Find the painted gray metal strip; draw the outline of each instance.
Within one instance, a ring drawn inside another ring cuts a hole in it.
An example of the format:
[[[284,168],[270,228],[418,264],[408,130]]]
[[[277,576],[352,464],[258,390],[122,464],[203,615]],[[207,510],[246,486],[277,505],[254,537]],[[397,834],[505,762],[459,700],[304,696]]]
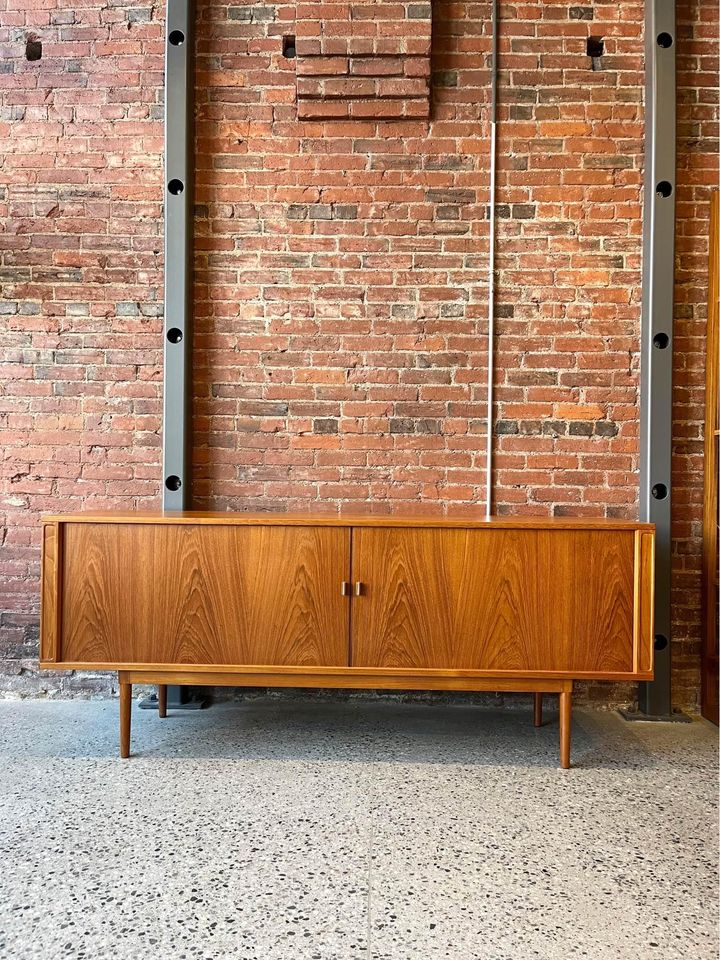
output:
[[[163,508],[169,510],[187,509],[191,502],[191,390],[193,278],[194,138],[193,124],[194,102],[194,0],[168,0],[166,28],[165,127],[165,313],[164,346],[163,449]]]
[[[671,471],[672,441],[672,334],[674,287],[674,246],[676,167],[675,144],[676,132],[675,109],[676,88],[675,65],[675,0],[647,0],[645,25],[646,67],[646,163],[643,235],[643,294],[641,336],[641,440],[640,463],[640,520],[656,523],[655,634],[655,680],[641,685],[640,709],[649,715],[664,716],[671,712]]]

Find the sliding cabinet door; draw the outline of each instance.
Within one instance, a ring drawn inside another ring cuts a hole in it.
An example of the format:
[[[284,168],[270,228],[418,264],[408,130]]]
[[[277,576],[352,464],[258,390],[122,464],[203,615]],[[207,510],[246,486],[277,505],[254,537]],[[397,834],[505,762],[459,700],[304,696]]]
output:
[[[315,666],[348,664],[349,626],[349,598],[341,595],[341,582],[349,579],[350,534],[347,528],[299,526],[252,526],[205,524],[156,524],[70,523],[64,525],[61,581],[62,603],[59,659],[63,662]]]
[[[641,564],[640,535],[631,530],[607,531],[590,530],[364,529],[353,530],[353,580],[361,582],[360,596],[353,598],[352,662],[354,666],[562,673],[570,676],[647,673],[651,668],[651,629],[648,594],[638,578],[651,576],[651,552]],[[646,552],[652,550],[652,534],[647,535]]]

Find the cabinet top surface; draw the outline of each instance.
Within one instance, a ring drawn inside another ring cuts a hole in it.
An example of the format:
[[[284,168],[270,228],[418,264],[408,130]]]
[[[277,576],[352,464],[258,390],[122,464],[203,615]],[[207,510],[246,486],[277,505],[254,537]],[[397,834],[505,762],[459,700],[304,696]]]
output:
[[[44,515],[43,523],[178,524],[312,526],[369,527],[402,527],[503,529],[634,530],[653,531],[655,525],[638,521],[597,518],[570,518],[515,516],[494,516],[488,519],[480,511],[459,512],[447,515],[408,513],[300,513],[264,512],[259,513],[183,511],[99,511]]]

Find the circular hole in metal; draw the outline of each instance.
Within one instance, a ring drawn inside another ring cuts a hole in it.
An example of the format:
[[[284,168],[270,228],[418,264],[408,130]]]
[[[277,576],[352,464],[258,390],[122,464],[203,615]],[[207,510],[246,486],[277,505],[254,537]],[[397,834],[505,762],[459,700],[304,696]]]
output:
[[[180,479],[177,475],[171,475],[166,478],[165,483],[166,488],[171,491],[177,491],[181,488],[182,483]]]
[[[178,328],[171,328],[167,333],[167,338],[170,343],[175,344],[180,343],[183,339],[183,335],[182,331]]]
[[[180,179],[174,178],[169,181],[168,186],[168,190],[172,195],[176,196],[182,194],[184,188],[184,184]]]
[[[670,182],[666,180],[661,180],[656,186],[656,193],[658,197],[665,198],[669,198],[671,195],[673,190],[672,186]]]
[[[169,43],[174,46],[180,46],[184,43],[185,39],[184,33],[180,30],[174,30],[169,34],[168,39]]]
[[[666,485],[662,483],[659,483],[652,486],[651,492],[653,497],[658,500],[663,500],[667,498],[668,494],[668,489]]]
[[[664,635],[660,634],[656,634],[654,638],[654,649],[658,651],[665,649],[668,645],[668,638]]]
[[[658,349],[664,350],[668,347],[670,342],[668,334],[661,332],[656,334],[653,338],[653,346]]]
[[[657,44],[662,48],[667,49],[671,47],[673,43],[673,38],[670,33],[665,32],[661,32],[657,37]]]

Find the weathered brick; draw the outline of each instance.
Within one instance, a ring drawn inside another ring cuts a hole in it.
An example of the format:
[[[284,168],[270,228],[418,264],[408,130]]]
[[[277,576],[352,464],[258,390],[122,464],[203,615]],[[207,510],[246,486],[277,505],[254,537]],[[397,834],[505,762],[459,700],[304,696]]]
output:
[[[296,78],[426,79],[429,72],[430,22],[403,14],[398,26],[375,16],[384,4],[364,6],[353,23],[320,35],[316,8],[218,3],[206,7],[198,20],[194,451],[196,507],[276,509],[408,503],[439,511],[484,502],[487,293],[487,9],[470,5],[439,8],[433,46],[433,109],[403,94],[350,102],[296,102]],[[25,23],[0,25],[0,44],[8,50],[0,93],[3,175],[0,189],[2,301],[3,524],[7,532],[0,555],[0,646],[6,657],[34,657],[37,626],[38,514],[44,510],[159,504],[162,335],[162,7],[94,0],[87,6],[44,12],[42,62],[24,61]],[[642,8],[542,5],[502,37],[498,141],[496,337],[495,510],[502,513],[636,517],[643,137]],[[680,707],[696,704],[700,607],[699,572],[708,190],[717,183],[716,6],[702,0],[678,5],[678,130],[673,592],[675,696]],[[584,49],[593,14],[592,32],[607,38],[606,70],[593,72]],[[283,35],[296,34],[296,60],[281,58]],[[93,679],[75,678],[75,689],[95,690]]]
[[[338,423],[337,419],[332,419],[316,419],[313,423],[313,431],[317,434],[338,434]]]
[[[432,8],[430,3],[397,4],[372,2],[320,6],[300,3],[295,10],[296,31],[298,119],[399,120],[412,117],[427,118],[430,110],[429,88]],[[328,107],[329,98],[336,102]]]

